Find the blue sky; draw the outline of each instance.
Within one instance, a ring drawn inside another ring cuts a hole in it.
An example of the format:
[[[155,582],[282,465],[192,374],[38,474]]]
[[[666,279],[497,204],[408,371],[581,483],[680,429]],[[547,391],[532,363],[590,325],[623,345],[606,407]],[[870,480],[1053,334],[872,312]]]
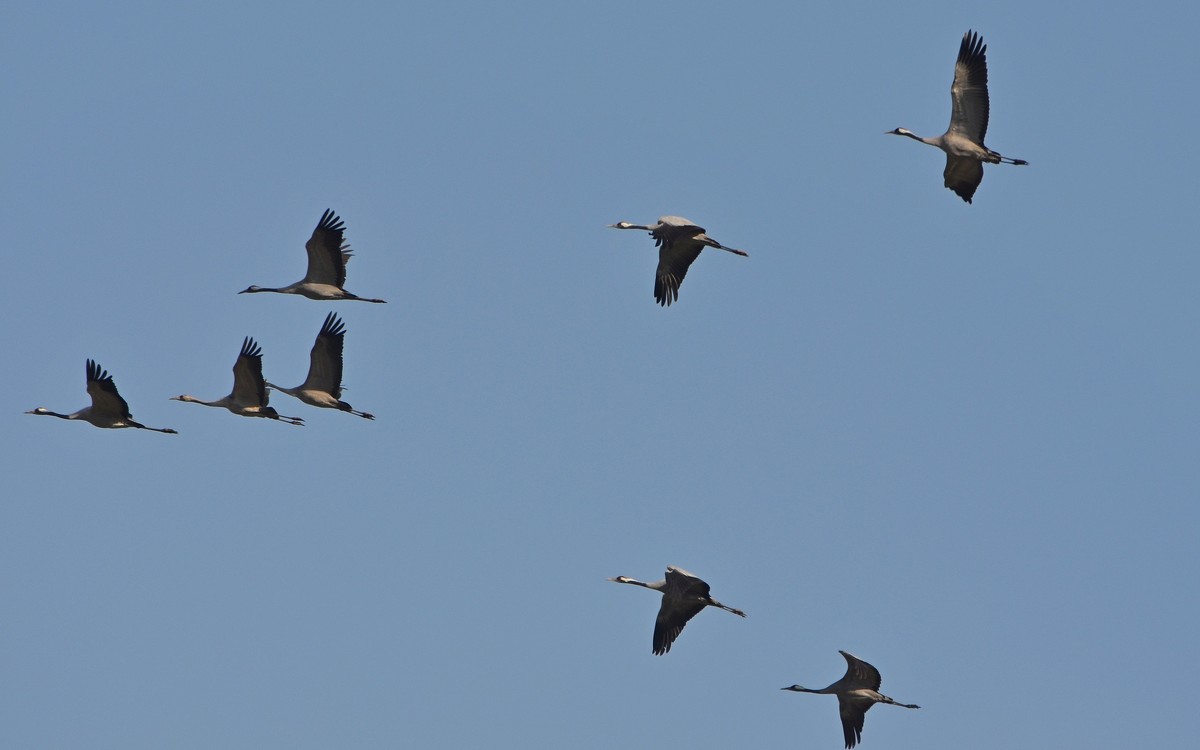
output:
[[[6,490],[0,503],[0,740],[12,748],[842,747],[834,698],[780,693],[784,685],[824,686],[843,674],[842,648],[879,666],[885,693],[922,710],[873,709],[862,737],[866,748],[1182,747],[1194,709],[1183,681],[1200,667],[1195,639],[1200,423],[1194,124],[1197,10],[1184,3],[1109,9],[1019,1],[1010,3],[829,4],[633,3],[398,6],[382,4],[18,4],[6,14],[2,203],[14,280],[3,300],[9,361],[0,428]],[[244,335],[261,342],[267,378],[288,385],[302,381],[313,338],[331,308],[346,320],[346,399],[378,421],[309,408],[279,393],[272,404],[309,422],[303,430],[167,400],[180,393],[221,397]],[[941,186],[942,154],[883,131],[943,132],[957,43],[969,27],[988,43],[992,108],[988,145],[1031,166],[989,168],[971,206]],[[354,251],[346,288],[389,305],[329,304],[238,289],[289,284],[304,275],[303,243],[327,206],[341,214]],[[653,241],[606,224],[685,215],[751,257],[705,252],[668,310],[653,304]],[[657,596],[603,580],[620,574],[653,581],[669,563],[691,569],[748,619],[703,611],[664,658],[649,653]],[[83,406],[85,359],[109,369],[138,419],[180,435],[105,430],[22,415],[37,405],[68,412]]]

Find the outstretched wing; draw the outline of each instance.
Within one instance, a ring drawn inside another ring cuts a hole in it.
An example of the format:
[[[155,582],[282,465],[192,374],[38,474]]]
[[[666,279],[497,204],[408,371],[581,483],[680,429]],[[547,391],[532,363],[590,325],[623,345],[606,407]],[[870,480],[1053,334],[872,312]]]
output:
[[[251,337],[245,337],[242,348],[233,368],[234,378],[234,386],[231,394],[237,405],[244,407],[262,407],[268,405],[268,395],[262,373],[261,349]]]
[[[679,288],[691,264],[697,259],[705,244],[694,239],[694,235],[678,235],[674,238],[655,232],[654,234],[660,249],[654,292],[655,299],[662,306],[668,306],[678,299]],[[699,234],[704,231],[696,227]]]
[[[944,173],[944,184],[946,188],[950,189],[968,203],[972,203],[972,198],[983,178],[984,169],[983,163],[977,159],[968,157],[959,157],[947,153],[947,161]]]
[[[846,750],[854,747],[861,739],[861,735],[864,725],[866,712],[874,705],[872,701],[854,698],[843,694],[838,694],[839,712],[843,729]]]
[[[848,690],[859,689],[867,689],[878,691],[882,682],[880,673],[874,666],[845,651],[838,651],[846,659],[848,667],[846,674],[842,679],[843,687]]]
[[[305,282],[328,284],[342,288],[345,282],[345,265],[351,255],[348,244],[344,242],[344,223],[331,209],[327,209],[323,214],[310,239],[306,244],[308,259],[308,270],[305,278]]]
[[[319,390],[330,394],[336,398],[340,398],[343,367],[344,323],[335,313],[329,312],[310,352],[310,368],[306,381],[302,387],[307,390]]]
[[[680,634],[687,622],[707,606],[710,588],[708,584],[686,570],[673,566],[667,566],[664,585],[662,589],[663,599],[656,621],[653,646],[655,654],[666,654],[670,649],[671,645]]]
[[[964,136],[976,144],[983,146],[989,119],[989,99],[987,85],[986,46],[979,35],[969,30],[963,37],[955,67],[955,74],[951,89],[952,105],[951,132]]]
[[[97,415],[103,414],[124,420],[131,417],[127,403],[119,394],[112,377],[97,363],[89,358],[86,365],[86,374],[87,390],[91,398],[93,413]]]
[[[653,638],[653,653],[658,656],[669,652],[673,643],[683,630],[687,622],[707,606],[703,600],[689,600],[683,601],[664,595],[656,620]]]

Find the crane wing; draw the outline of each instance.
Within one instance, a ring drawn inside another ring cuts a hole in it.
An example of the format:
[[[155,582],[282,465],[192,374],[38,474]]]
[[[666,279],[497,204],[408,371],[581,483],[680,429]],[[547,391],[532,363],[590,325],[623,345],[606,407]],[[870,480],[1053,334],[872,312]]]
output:
[[[690,572],[676,566],[668,566],[665,573],[666,585],[665,590],[675,597],[688,598],[696,597],[706,599],[710,597],[710,586],[704,581]]]
[[[251,337],[245,337],[242,348],[233,368],[234,378],[234,387],[231,395],[238,406],[245,407],[262,407],[268,405],[268,397],[262,372],[261,349]]]
[[[343,364],[344,324],[335,313],[329,312],[310,352],[310,368],[303,388],[307,390],[317,390],[328,393],[340,399]]]
[[[660,250],[654,290],[655,300],[662,306],[668,306],[678,299],[678,290],[690,266],[697,258],[705,246],[691,237],[672,240],[665,237],[656,237]]]
[[[91,398],[93,413],[98,415],[103,414],[122,419],[129,419],[131,415],[127,403],[119,394],[112,377],[97,363],[89,358],[86,367],[87,390]]]
[[[839,712],[843,729],[846,750],[854,747],[861,739],[861,735],[864,725],[866,713],[874,703],[868,700],[856,699],[846,695],[838,694]]]
[[[345,266],[350,256],[349,245],[344,242],[344,222],[330,209],[326,209],[306,246],[308,261],[308,267],[304,282],[328,284],[341,288],[345,282]]]
[[[843,689],[867,689],[878,691],[882,682],[880,673],[874,666],[845,651],[839,651],[847,662],[848,666],[846,674],[842,679]]]
[[[946,188],[950,189],[968,203],[972,203],[972,198],[983,178],[983,162],[971,157],[960,157],[948,154],[944,174],[944,184]]]
[[[655,655],[668,653],[672,644],[682,631],[687,622],[707,606],[710,588],[707,583],[685,570],[674,566],[667,566],[664,584],[662,588],[663,598],[655,625],[653,644]]]
[[[683,630],[686,623],[702,610],[707,604],[703,601],[698,599],[681,601],[665,593],[657,616],[653,637],[653,653],[658,656],[669,652],[673,643]]]
[[[987,85],[986,46],[978,34],[969,30],[963,37],[955,67],[955,75],[951,86],[952,116],[949,131],[967,138],[983,148],[989,119],[989,99]]]

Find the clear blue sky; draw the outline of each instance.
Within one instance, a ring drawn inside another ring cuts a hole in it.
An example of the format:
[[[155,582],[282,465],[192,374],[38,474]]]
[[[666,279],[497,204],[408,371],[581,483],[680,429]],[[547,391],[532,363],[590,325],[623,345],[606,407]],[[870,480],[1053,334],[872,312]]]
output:
[[[867,717],[864,748],[1182,747],[1192,743],[1200,528],[1200,259],[1196,239],[1197,9],[1185,2],[1123,7],[1017,1],[1008,3],[743,3],[287,4],[19,3],[5,11],[2,201],[10,279],[2,300],[7,364],[0,423],[5,485],[0,508],[0,743],[6,748],[841,748],[835,699],[779,692],[792,682],[820,688],[843,674],[842,648],[880,667],[884,692],[923,709],[876,708]],[[346,399],[378,421],[312,409],[278,393],[272,403],[309,421],[302,429],[167,400],[180,393],[221,397],[243,336],[260,341],[269,380],[300,383],[313,337],[331,308],[346,320]],[[944,131],[955,51],[968,27],[987,41],[993,106],[987,145],[1032,165],[991,168],[970,207],[941,186],[942,154],[884,130]],[[341,213],[355,252],[346,287],[388,306],[235,293],[249,285],[282,286],[304,275],[303,243],[327,206]],[[751,257],[705,252],[668,310],[653,304],[653,241],[606,224],[683,214]],[[749,619],[703,611],[664,658],[649,653],[657,596],[603,580],[620,574],[655,580],[669,563],[693,570]],[[137,419],[181,434],[109,431],[21,414],[37,405],[68,412],[85,405],[84,359],[109,368]]]

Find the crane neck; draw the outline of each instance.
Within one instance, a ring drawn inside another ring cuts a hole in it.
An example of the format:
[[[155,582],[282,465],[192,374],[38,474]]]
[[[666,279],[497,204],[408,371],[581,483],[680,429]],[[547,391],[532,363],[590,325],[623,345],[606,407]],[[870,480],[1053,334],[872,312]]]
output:
[[[66,414],[57,413],[44,408],[40,408],[27,412],[28,414],[50,416],[68,420],[74,420],[79,419],[78,413]]]

